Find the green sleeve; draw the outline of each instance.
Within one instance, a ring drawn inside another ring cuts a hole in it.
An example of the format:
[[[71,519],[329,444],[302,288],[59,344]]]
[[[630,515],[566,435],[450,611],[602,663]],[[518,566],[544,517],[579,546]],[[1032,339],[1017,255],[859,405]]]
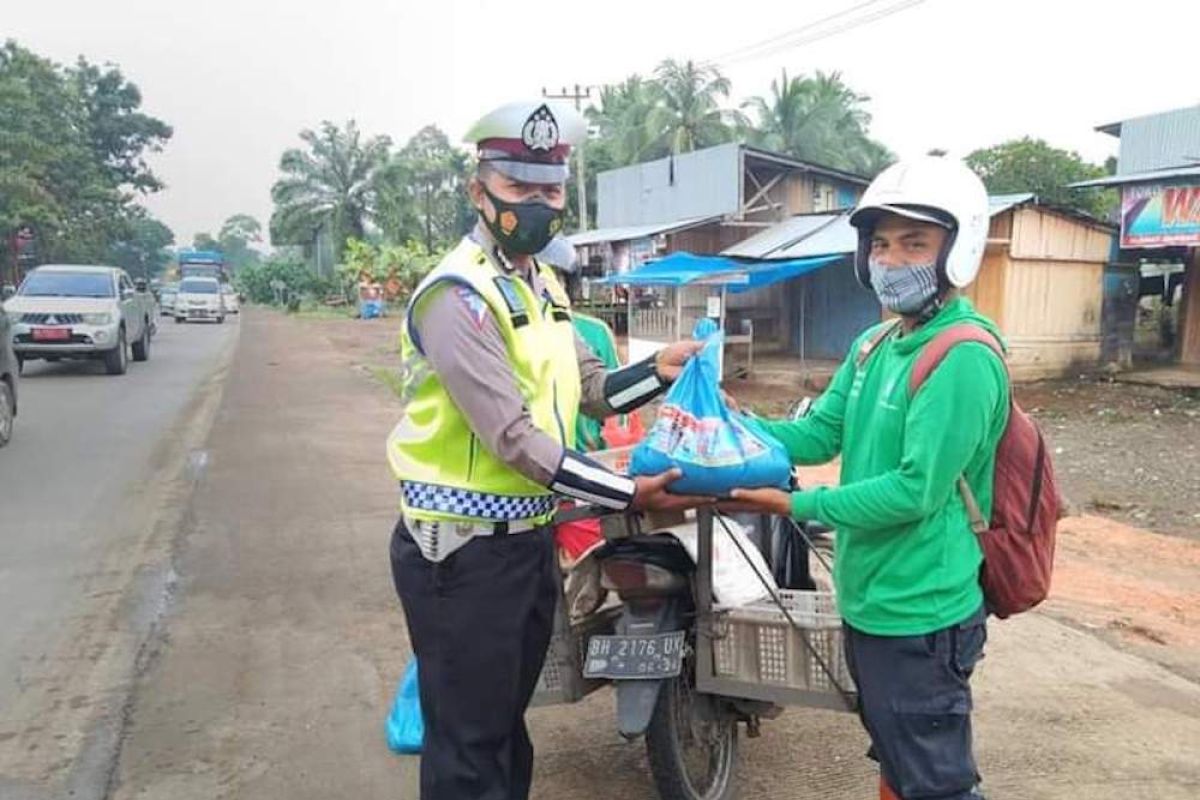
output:
[[[758,421],[762,428],[783,444],[793,464],[805,465],[826,463],[838,455],[841,450],[841,441],[847,396],[853,382],[856,366],[853,358],[848,358],[838,370],[825,392],[816,400],[808,415],[799,421]]]
[[[929,516],[946,502],[959,477],[991,435],[994,418],[1007,394],[1004,366],[985,345],[970,343],[953,348],[911,401],[905,417],[904,443],[899,466],[878,476],[839,487],[827,487],[792,494],[792,513],[796,519],[815,519],[829,525],[863,530],[882,529],[912,523]]]

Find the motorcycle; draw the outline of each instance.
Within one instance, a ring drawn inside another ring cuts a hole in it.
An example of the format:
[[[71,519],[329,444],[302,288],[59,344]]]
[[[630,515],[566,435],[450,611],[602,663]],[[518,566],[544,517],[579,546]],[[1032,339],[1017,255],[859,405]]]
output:
[[[575,702],[605,684],[615,688],[617,732],[628,739],[644,738],[651,775],[661,800],[728,800],[734,796],[740,727],[752,738],[759,736],[761,721],[778,716],[788,704],[853,709],[854,699],[840,649],[839,623],[817,630],[800,626],[786,604],[818,592],[777,590],[769,574],[760,575],[769,605],[741,610],[719,607],[713,593],[713,529],[722,529],[747,560],[754,561],[746,548],[754,546],[734,532],[732,521],[702,508],[691,521],[649,525],[653,533],[642,533],[643,520],[631,514],[609,522],[609,540],[597,553],[602,587],[615,594],[620,606],[606,606],[572,625],[559,624],[547,666],[559,680],[558,687],[542,687],[534,703]],[[825,654],[815,656],[829,675],[823,682],[818,671],[800,677],[790,667],[785,679],[762,672],[762,658],[775,665],[797,657],[817,639]],[[782,635],[780,652],[762,653],[756,625]],[[698,553],[692,553],[671,532],[695,524]],[[794,538],[808,535],[802,525],[789,532]],[[783,616],[772,611],[769,602],[778,603]]]

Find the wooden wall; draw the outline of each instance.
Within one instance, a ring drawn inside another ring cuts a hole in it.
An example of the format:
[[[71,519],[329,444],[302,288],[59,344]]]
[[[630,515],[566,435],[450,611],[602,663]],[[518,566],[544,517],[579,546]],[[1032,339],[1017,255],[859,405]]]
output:
[[[1036,206],[1028,206],[1000,215],[1012,217],[1010,254],[1013,259],[1040,259],[1062,261],[1106,262],[1110,259],[1114,232],[1107,227]]]
[[[1181,364],[1200,366],[1200,248],[1194,248],[1191,252],[1192,257],[1186,273],[1180,321],[1181,340],[1180,359]]]
[[[1009,343],[1012,374],[1021,379],[1035,379],[1065,374],[1075,368],[1095,366],[1100,360],[1104,267],[1109,258],[1114,233],[1108,228],[1038,207],[1024,207],[993,218],[983,264],[976,282],[965,292],[980,312],[997,322]]]

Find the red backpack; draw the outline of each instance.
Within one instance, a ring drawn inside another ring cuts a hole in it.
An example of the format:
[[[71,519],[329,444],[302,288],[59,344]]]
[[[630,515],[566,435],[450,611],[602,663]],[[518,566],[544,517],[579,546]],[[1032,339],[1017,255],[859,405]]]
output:
[[[973,532],[978,536],[984,558],[979,577],[988,610],[1002,619],[1034,607],[1047,597],[1051,582],[1057,525],[1063,507],[1056,484],[1051,457],[1039,427],[1010,395],[1010,416],[996,450],[991,523],[986,522],[965,477],[959,477],[958,487],[969,516]],[[964,342],[981,342],[1003,359],[1005,354],[998,340],[986,330],[971,324],[958,324],[938,334],[920,352],[908,382],[908,394],[912,398],[953,347]],[[887,326],[865,344],[860,364],[895,327]]]

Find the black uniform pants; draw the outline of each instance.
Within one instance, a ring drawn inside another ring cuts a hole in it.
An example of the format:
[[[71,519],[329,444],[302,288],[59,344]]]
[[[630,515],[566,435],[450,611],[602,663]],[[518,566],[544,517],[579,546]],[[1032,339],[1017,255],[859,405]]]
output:
[[[531,782],[533,749],[523,718],[535,688],[551,638],[559,577],[549,528],[518,534],[477,537],[438,564],[426,560],[401,521],[397,524],[391,542],[391,561],[395,585],[404,607],[410,636],[419,665],[419,686],[425,729],[421,766],[421,800],[527,800]]]

